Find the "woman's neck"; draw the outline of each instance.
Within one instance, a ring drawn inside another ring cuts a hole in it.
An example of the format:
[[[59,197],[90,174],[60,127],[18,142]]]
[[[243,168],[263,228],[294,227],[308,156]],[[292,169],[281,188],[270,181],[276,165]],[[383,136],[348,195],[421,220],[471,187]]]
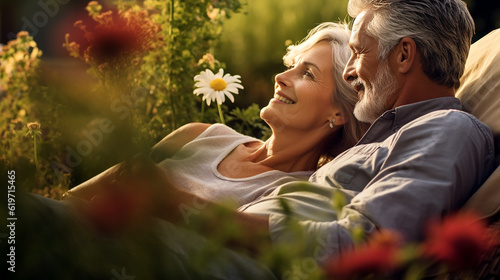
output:
[[[247,159],[247,160],[267,166],[271,168],[287,172],[314,170],[317,168],[318,160],[323,153],[327,144],[323,139],[324,135],[309,133],[305,137],[303,133],[274,133],[268,140],[258,147],[255,150]]]

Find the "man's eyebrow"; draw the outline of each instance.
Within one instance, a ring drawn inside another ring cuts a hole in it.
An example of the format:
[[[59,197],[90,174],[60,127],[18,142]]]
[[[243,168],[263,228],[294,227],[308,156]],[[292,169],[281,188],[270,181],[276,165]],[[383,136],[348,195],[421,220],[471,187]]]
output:
[[[321,74],[321,71],[319,67],[315,64],[311,62],[305,61],[303,61],[303,64],[307,66],[316,68]]]
[[[357,39],[353,39],[351,38],[348,43],[349,48],[353,49],[359,45],[359,41]]]

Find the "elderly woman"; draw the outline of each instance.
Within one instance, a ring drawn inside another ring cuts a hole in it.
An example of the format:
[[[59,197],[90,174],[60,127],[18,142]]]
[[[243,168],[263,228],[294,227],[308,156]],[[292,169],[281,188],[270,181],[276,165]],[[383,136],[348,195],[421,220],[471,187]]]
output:
[[[288,70],[277,75],[275,79],[275,92],[268,105],[261,110],[261,118],[269,125],[273,132],[270,138],[265,142],[249,136],[242,135],[222,124],[190,123],[174,131],[152,148],[151,157],[168,177],[172,184],[201,198],[216,202],[230,201],[239,206],[250,202],[272,191],[275,187],[288,181],[304,179],[311,175],[317,168],[356,143],[367,128],[353,117],[353,109],[358,99],[357,94],[342,77],[343,70],[350,56],[348,42],[350,33],[345,25],[327,22],[319,25],[310,31],[300,44],[289,46],[287,54],[283,58]],[[89,200],[104,187],[119,179],[123,164],[111,168],[92,179],[72,189],[67,193]]]

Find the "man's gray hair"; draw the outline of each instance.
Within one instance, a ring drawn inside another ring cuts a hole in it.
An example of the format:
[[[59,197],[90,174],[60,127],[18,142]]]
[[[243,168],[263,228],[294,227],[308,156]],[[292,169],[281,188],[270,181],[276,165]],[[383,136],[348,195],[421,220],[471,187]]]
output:
[[[364,10],[371,10],[375,12],[374,18],[367,28],[367,33],[379,41],[379,60],[387,58],[390,52],[399,42],[403,37],[408,37],[414,40],[422,56],[423,72],[432,80],[438,83],[449,87],[458,88],[460,84],[460,77],[462,76],[474,32],[474,22],[464,2],[460,0],[350,0],[348,4],[348,14],[354,18]]]

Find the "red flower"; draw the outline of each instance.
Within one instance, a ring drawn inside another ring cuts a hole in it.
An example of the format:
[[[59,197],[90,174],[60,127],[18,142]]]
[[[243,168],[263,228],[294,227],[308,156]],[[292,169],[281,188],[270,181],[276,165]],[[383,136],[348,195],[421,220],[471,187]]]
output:
[[[91,225],[95,227],[100,233],[107,235],[111,235],[119,233],[138,225],[147,215],[151,205],[150,203],[151,195],[147,189],[141,188],[139,182],[129,182],[119,186],[107,186],[97,195],[91,200],[87,206],[85,214]]]
[[[94,31],[89,41],[90,46],[87,53],[98,65],[106,62],[113,63],[118,63],[121,58],[125,58],[143,50],[143,44],[141,36],[142,31],[139,25],[130,25],[123,19],[119,17],[115,17],[109,25],[105,26],[97,26]]]
[[[85,17],[81,20],[75,22],[74,26],[82,31],[71,37],[74,42],[70,42],[70,35],[66,33],[66,39],[63,46],[74,56],[83,58],[85,62],[99,66],[111,66],[111,69],[129,66],[131,60],[138,57],[150,48],[160,27],[151,21],[147,13],[143,12],[134,12],[130,10],[119,12],[115,10],[108,11]]]
[[[400,263],[398,256],[398,250],[401,239],[399,235],[387,230],[381,230],[373,235],[371,240],[367,244],[342,254],[339,256],[330,260],[326,265],[324,269],[326,276],[330,279],[350,279],[376,274],[388,273],[397,267]]]
[[[481,259],[485,253],[498,243],[498,234],[489,231],[486,222],[473,213],[468,212],[464,212],[445,218],[442,223],[431,223],[427,231],[428,235],[427,241],[423,245],[423,255],[445,263],[452,269],[464,269],[473,267],[480,263]]]

